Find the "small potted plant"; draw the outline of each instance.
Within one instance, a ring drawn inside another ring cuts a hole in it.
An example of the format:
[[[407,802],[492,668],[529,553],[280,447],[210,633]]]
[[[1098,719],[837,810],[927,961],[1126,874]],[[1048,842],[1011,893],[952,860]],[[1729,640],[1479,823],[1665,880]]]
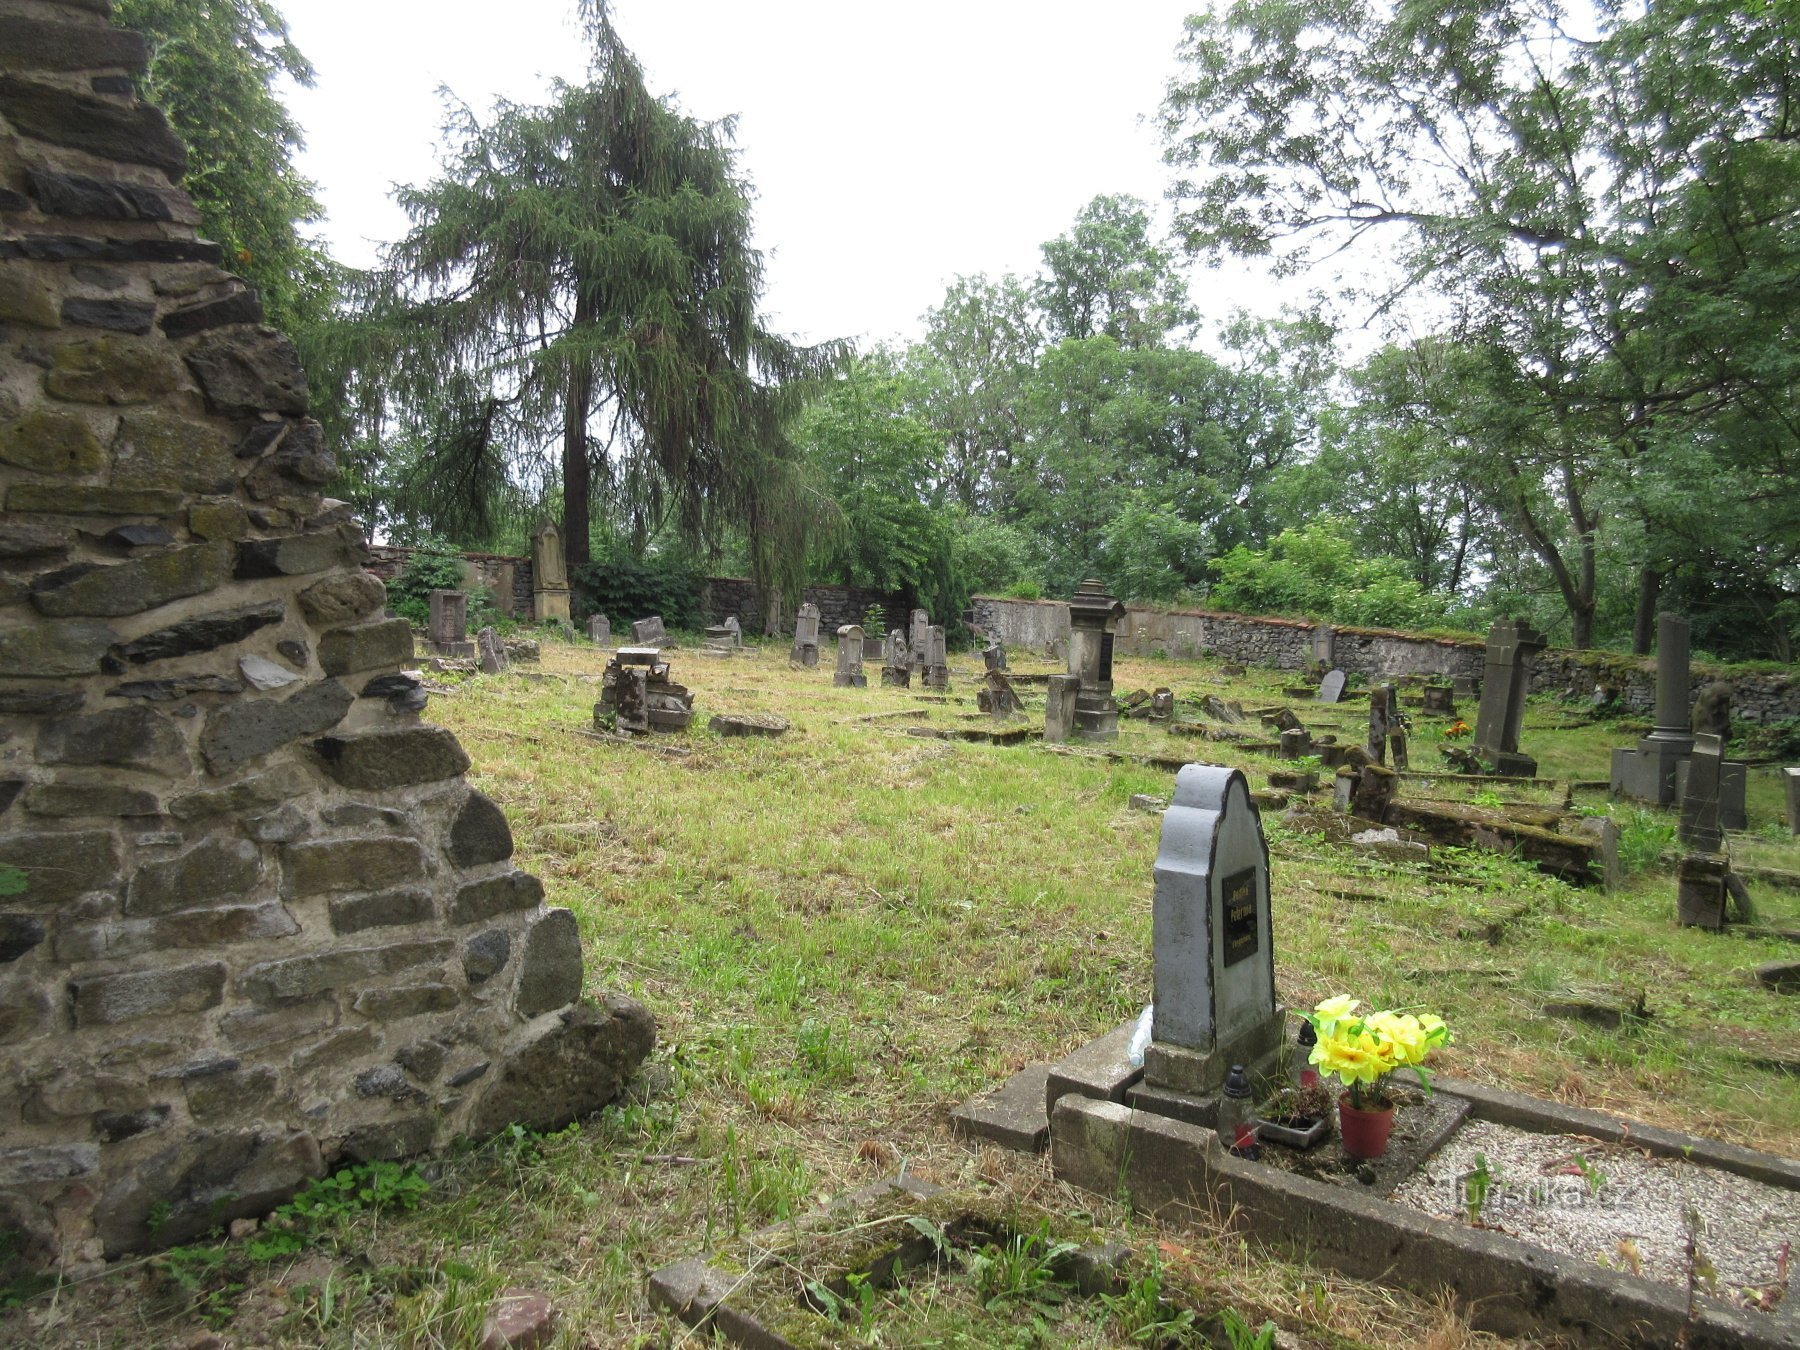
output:
[[[1384,1081],[1396,1068],[1411,1067],[1428,1094],[1430,1090],[1429,1074],[1421,1063],[1432,1051],[1452,1038],[1441,1017],[1385,1010],[1358,1016],[1359,1001],[1344,993],[1320,1002],[1310,1014],[1303,1014],[1312,1025],[1318,1038],[1309,1058],[1322,1072],[1336,1077],[1347,1088],[1339,1097],[1339,1126],[1346,1154],[1362,1158],[1378,1158],[1386,1154],[1396,1104]]]
[[[1261,1107],[1259,1138],[1302,1150],[1311,1148],[1330,1132],[1332,1100],[1329,1091],[1316,1079],[1306,1086],[1290,1086],[1280,1089]]]

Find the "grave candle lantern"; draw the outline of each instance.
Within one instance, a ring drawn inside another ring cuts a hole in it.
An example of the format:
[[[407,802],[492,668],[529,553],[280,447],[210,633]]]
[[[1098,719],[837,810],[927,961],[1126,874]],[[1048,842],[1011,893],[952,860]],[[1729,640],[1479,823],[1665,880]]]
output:
[[[1227,1140],[1229,1149],[1233,1154],[1253,1160],[1260,1157],[1255,1122],[1252,1116],[1251,1088],[1243,1064],[1233,1064],[1228,1074],[1219,1107],[1217,1131],[1221,1139]]]

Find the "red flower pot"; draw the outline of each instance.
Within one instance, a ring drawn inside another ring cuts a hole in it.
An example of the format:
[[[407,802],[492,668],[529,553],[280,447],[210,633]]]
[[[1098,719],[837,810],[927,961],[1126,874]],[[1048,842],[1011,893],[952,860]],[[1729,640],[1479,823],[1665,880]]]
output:
[[[1392,1105],[1382,1108],[1358,1108],[1351,1104],[1350,1094],[1346,1092],[1339,1097],[1339,1116],[1340,1132],[1345,1153],[1353,1157],[1372,1159],[1383,1157],[1387,1152],[1395,1111]]]

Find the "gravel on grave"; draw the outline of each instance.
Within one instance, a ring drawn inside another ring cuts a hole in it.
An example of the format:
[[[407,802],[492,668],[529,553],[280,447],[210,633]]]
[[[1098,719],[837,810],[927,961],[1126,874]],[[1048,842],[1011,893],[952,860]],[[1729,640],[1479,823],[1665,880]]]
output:
[[[1480,1218],[1484,1227],[1548,1249],[1686,1288],[1686,1211],[1691,1207],[1700,1218],[1699,1249],[1716,1273],[1715,1292],[1722,1297],[1746,1289],[1763,1289],[1776,1282],[1782,1244],[1793,1243],[1795,1260],[1800,1260],[1800,1194],[1676,1158],[1648,1155],[1640,1147],[1566,1135],[1542,1134],[1479,1120],[1466,1125],[1389,1197],[1395,1202],[1430,1214],[1467,1222],[1464,1181],[1482,1155],[1492,1178]]]

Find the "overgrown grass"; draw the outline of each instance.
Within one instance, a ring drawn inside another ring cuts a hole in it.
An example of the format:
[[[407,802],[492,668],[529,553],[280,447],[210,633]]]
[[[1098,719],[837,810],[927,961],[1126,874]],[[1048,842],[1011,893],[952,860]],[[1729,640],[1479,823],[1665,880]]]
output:
[[[1458,1320],[1420,1301],[1258,1257],[1218,1233],[1172,1234],[1050,1180],[1040,1160],[966,1148],[947,1133],[947,1111],[1027,1063],[1052,1058],[1132,1017],[1150,998],[1150,897],[1159,818],[1127,809],[1133,793],[1169,794],[1173,774],[1126,758],[925,739],[869,714],[924,709],[930,727],[975,725],[973,657],[947,703],[922,702],[918,691],[834,689],[829,668],[795,671],[773,645],[724,662],[676,650],[673,674],[698,692],[687,757],[587,739],[601,659],[591,646],[545,643],[542,671],[466,681],[433,701],[430,716],[456,730],[474,761],[476,782],[506,807],[523,865],[579,917],[590,992],[628,992],[652,1008],[661,1029],[651,1089],[562,1137],[511,1136],[435,1165],[420,1209],[339,1215],[303,1253],[222,1281],[241,1286],[203,1309],[216,1324],[286,1345],[468,1345],[496,1292],[510,1283],[545,1289],[564,1312],[560,1345],[663,1346],[683,1341],[682,1329],[646,1304],[646,1272],[804,1212],[822,1198],[897,1170],[1046,1212],[1078,1215],[1155,1252],[1194,1306],[1236,1309],[1251,1327],[1269,1316],[1323,1344],[1469,1344]],[[1710,935],[1674,926],[1674,880],[1660,862],[1672,815],[1620,809],[1634,871],[1621,891],[1575,890],[1494,853],[1436,848],[1429,864],[1385,861],[1268,810],[1278,992],[1294,1006],[1347,990],[1380,1006],[1429,1005],[1457,1030],[1443,1070],[1795,1155],[1800,1149],[1800,1079],[1793,1076],[1792,1005],[1747,978],[1751,966],[1793,950],[1774,938]],[[194,1330],[195,1304],[150,1303],[128,1292],[32,1300],[0,1328],[46,1344],[177,1344]],[[1117,684],[1280,703],[1280,672],[1223,680],[1215,663],[1124,660]],[[1524,745],[1559,779],[1603,779],[1616,730],[1574,725],[1526,732]],[[1614,1034],[1540,1015],[1547,994],[1586,989],[1624,997],[1643,989],[1653,1016],[1641,1029]],[[1114,750],[1238,763],[1259,787],[1278,760],[1128,721]],[[1439,780],[1407,780],[1408,792],[1456,800],[1561,801],[1561,790]],[[703,727],[720,710],[782,713],[794,726],[781,740],[720,740]],[[1312,729],[1361,742],[1366,704],[1298,709]],[[1800,928],[1800,896],[1758,887],[1763,923]],[[1760,770],[1750,780],[1753,830],[1775,818],[1777,786]],[[1093,1316],[1082,1343],[1131,1345],[1117,1317]],[[1432,768],[1439,723],[1418,720],[1413,767]],[[952,1343],[944,1320],[915,1300],[907,1326]],[[1767,865],[1794,867],[1800,848],[1758,835]],[[1563,713],[1534,704],[1527,727],[1555,727]]]

